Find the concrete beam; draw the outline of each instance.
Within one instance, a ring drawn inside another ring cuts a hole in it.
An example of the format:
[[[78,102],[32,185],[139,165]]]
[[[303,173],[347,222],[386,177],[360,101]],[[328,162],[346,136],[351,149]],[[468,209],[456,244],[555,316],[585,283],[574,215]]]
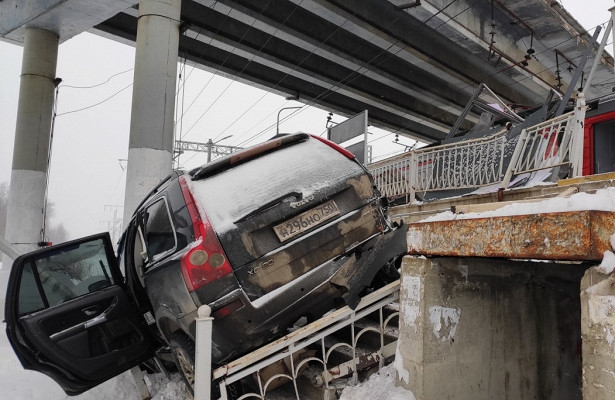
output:
[[[40,28],[54,32],[58,35],[61,42],[71,38],[110,18],[116,14],[134,5],[134,0],[44,0],[2,0],[0,4],[0,36],[19,43],[23,43],[25,39],[25,32],[27,28]]]
[[[610,249],[610,240],[615,224],[615,212],[586,211],[538,214],[429,222],[409,224],[408,239],[408,254],[426,255],[476,257],[501,257],[519,259],[576,260],[601,260],[605,251]]]

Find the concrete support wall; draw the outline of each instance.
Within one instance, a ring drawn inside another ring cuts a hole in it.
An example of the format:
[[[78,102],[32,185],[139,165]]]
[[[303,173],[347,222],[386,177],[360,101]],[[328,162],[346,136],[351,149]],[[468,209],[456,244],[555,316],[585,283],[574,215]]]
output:
[[[581,326],[583,342],[582,348],[583,362],[583,400],[600,400],[615,399],[615,271],[606,272],[604,268],[595,267],[588,270],[583,278],[581,288],[581,313],[582,317]]]
[[[6,239],[22,252],[34,250],[41,239],[41,232],[43,221],[43,210],[48,162],[49,147],[55,87],[54,82],[56,71],[59,39],[56,33],[42,29],[30,28],[26,30],[23,57],[11,178],[7,209]]]
[[[565,264],[522,262],[481,258],[438,258],[430,259],[405,257],[402,269],[400,333],[396,362],[399,383],[412,391],[417,399],[581,399],[581,343],[579,286],[586,266],[579,264]]]
[[[124,213],[124,224],[128,222],[134,210],[148,192],[163,178],[171,172],[174,135],[174,110],[178,56],[179,33],[181,0],[140,0],[139,5],[139,16],[137,32],[133,94]]]

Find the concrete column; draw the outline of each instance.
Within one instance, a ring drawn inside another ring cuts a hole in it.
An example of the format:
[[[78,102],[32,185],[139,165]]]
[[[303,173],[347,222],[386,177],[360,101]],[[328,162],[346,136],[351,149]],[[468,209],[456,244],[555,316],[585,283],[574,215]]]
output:
[[[171,172],[174,135],[174,110],[178,55],[181,0],[140,0],[139,5],[139,16],[137,32],[133,95],[124,212],[124,225],[128,222],[136,207],[147,193],[163,178]]]
[[[400,332],[395,363],[398,383],[413,392],[416,400],[447,399],[472,399],[477,400],[500,399],[534,399],[538,398],[581,399],[580,319],[579,286],[585,269],[584,265],[510,261],[500,259],[456,258],[427,259],[406,257],[403,262],[400,298]]]
[[[583,400],[606,400],[615,398],[615,270],[608,271],[601,267],[594,267],[587,270],[581,284],[581,317],[583,372]]]
[[[27,28],[25,35],[21,77],[11,178],[7,209],[6,240],[14,244],[18,250],[24,252],[34,250],[40,240],[43,221],[43,210],[48,164],[48,157],[55,87],[54,82],[56,69],[59,41],[58,35],[50,31],[36,28]]]
[[[27,28],[25,34],[24,49],[22,59],[22,67],[10,187],[8,195],[7,216],[5,235],[6,240],[5,253],[2,260],[3,267],[0,271],[0,293],[5,293],[12,262],[16,254],[35,250],[40,239],[43,223],[43,211],[48,165],[48,156],[55,87],[54,82],[56,70],[59,41],[58,35],[50,31],[34,28]],[[4,319],[4,296],[0,296],[0,317]]]

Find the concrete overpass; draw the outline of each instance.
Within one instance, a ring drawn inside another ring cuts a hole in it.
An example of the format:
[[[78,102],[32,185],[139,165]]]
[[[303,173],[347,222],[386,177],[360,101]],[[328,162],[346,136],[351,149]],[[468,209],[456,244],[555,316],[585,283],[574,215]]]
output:
[[[179,54],[203,68],[324,109],[349,116],[365,109],[369,110],[370,124],[428,142],[444,138],[477,85],[483,81],[508,103],[526,106],[541,103],[550,88],[565,91],[590,36],[559,3],[548,0],[456,0],[389,0],[259,0],[183,0],[181,4]],[[5,0],[0,3],[0,36],[10,41],[23,42],[26,27],[39,27],[59,33],[60,43],[81,32],[87,30],[121,41],[135,43],[139,8],[136,0],[66,1]],[[606,55],[594,79],[595,84],[585,92],[589,99],[611,92],[609,68],[613,66],[613,59]]]

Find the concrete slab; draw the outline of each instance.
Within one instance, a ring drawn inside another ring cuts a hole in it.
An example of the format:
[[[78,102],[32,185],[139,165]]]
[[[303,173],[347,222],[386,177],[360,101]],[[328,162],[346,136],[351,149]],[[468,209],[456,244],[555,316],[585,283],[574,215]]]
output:
[[[132,0],[5,0],[0,2],[0,37],[19,43],[24,43],[25,29],[31,27],[49,30],[59,35],[61,43],[80,33],[90,29],[94,26],[133,6],[136,2]]]
[[[611,212],[589,210],[582,211],[471,219],[412,223],[408,226],[408,253],[416,255],[457,256],[468,257],[501,257],[517,259],[578,260],[601,260],[605,251],[610,249],[609,239],[615,229],[615,213]]]

